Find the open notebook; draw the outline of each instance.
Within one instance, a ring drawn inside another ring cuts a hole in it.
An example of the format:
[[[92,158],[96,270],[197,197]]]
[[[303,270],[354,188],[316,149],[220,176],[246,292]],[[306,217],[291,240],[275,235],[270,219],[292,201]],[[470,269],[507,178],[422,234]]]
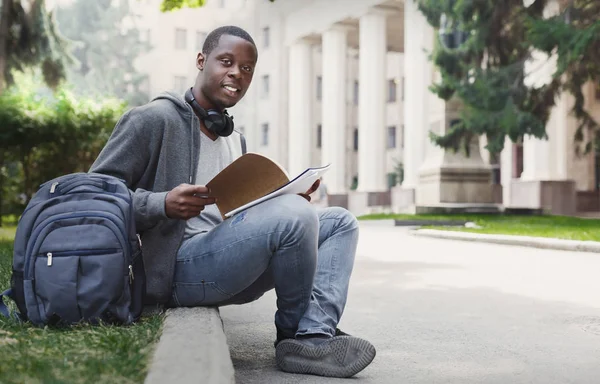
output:
[[[281,166],[274,161],[262,155],[254,153],[247,153],[237,159],[215,176],[207,185],[211,192],[209,196],[217,198],[216,204],[224,219],[229,218],[239,212],[272,198],[286,194],[295,194],[304,193],[329,169],[330,165],[306,169],[298,175],[292,178]]]

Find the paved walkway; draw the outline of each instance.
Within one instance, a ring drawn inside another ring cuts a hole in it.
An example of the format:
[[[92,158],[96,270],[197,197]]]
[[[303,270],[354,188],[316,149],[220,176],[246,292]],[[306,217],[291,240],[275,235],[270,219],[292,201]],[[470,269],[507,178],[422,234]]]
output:
[[[363,226],[347,309],[340,328],[369,339],[377,346],[378,354],[373,364],[351,381],[362,383],[461,383],[538,383],[542,384],[565,383],[599,383],[600,373],[600,254],[550,250],[410,236],[404,228]],[[273,315],[275,309],[274,294],[269,294],[256,302],[245,306],[220,308],[238,383],[341,383],[349,380],[331,380],[310,376],[292,375],[279,372],[275,366],[273,343],[274,336]]]

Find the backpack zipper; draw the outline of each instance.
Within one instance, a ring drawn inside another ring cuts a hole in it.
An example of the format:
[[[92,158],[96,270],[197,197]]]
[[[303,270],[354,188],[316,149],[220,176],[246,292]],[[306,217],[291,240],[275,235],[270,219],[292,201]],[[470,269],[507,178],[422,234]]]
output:
[[[126,240],[120,234],[119,227],[112,216],[121,219],[112,213],[104,212],[88,211],[85,213],[73,214],[65,213],[56,215],[46,219],[36,226],[34,231],[32,231],[31,237],[36,238],[51,224],[58,221],[68,219],[73,219],[79,217],[101,217],[108,220],[108,228],[112,230],[121,245],[121,249],[123,250],[125,258],[129,261],[132,257],[127,251],[126,244]],[[26,257],[24,268],[24,272],[29,278],[31,267],[31,258]],[[29,245],[26,250],[26,255],[32,253],[39,254],[39,246],[42,244],[38,244],[36,249],[37,240],[36,243],[30,249]],[[111,228],[112,225],[116,228]]]
[[[121,250],[117,248],[113,248],[109,249],[86,250],[76,251],[67,251],[51,252],[47,252],[46,255],[48,259],[47,262],[47,266],[52,266],[53,261],[53,257],[79,256],[105,255],[120,252]]]

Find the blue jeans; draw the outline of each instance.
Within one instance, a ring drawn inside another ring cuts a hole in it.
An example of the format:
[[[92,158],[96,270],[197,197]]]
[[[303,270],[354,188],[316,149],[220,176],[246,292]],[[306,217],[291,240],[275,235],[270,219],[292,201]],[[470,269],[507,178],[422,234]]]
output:
[[[178,253],[174,279],[172,306],[221,306],[247,303],[255,300],[274,287],[277,298],[277,311],[275,315],[275,324],[280,337],[293,337],[297,335],[312,334],[334,335],[346,304],[349,282],[353,268],[358,238],[358,223],[354,216],[342,208],[334,207],[318,210],[301,196],[293,195],[284,195],[259,204],[228,219],[207,233],[194,236],[183,243]]]

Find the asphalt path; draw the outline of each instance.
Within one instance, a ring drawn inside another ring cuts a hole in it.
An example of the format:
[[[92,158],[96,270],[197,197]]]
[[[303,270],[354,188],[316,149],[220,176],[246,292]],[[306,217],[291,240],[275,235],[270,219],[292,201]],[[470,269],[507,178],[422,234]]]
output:
[[[275,365],[273,342],[275,337],[273,318],[275,307],[275,296],[272,291],[254,303],[220,308],[238,383],[377,383],[461,383],[497,383],[501,384],[534,383],[546,384],[559,383],[600,383],[600,254],[549,250],[522,247],[414,237],[402,228],[362,225],[358,252],[345,314],[340,325],[344,331],[370,340],[377,347],[377,356],[371,365],[351,379],[329,379],[306,375],[294,375],[280,372]]]

